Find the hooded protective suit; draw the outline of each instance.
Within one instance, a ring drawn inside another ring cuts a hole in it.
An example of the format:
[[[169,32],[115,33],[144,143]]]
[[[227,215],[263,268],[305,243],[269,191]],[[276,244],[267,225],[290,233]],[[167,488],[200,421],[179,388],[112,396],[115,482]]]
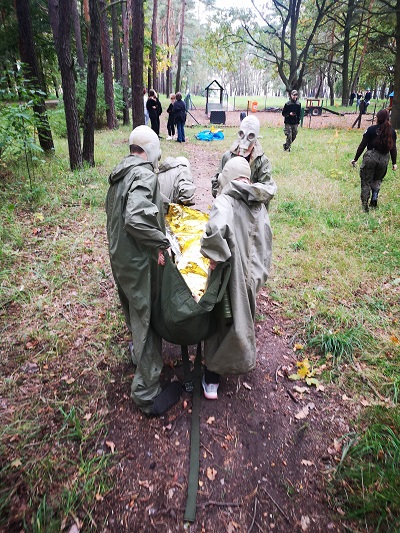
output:
[[[193,182],[193,178],[190,169],[190,163],[186,157],[167,157],[159,168],[158,178],[159,180],[161,193],[168,199],[168,203],[179,203],[185,205],[193,205],[193,199],[196,188]]]
[[[161,357],[161,340],[150,327],[151,302],[155,299],[158,291],[158,272],[157,257],[158,250],[169,246],[165,231],[163,207],[157,178],[153,171],[153,164],[136,155],[129,155],[114,169],[109,178],[110,187],[106,198],[107,232],[111,265],[126,321],[131,332],[134,350],[133,361],[137,366],[131,392],[134,402],[145,412],[151,412],[153,400],[161,391],[159,379],[163,364]]]
[[[244,156],[250,165],[251,173],[250,181],[253,183],[269,183],[271,198],[276,193],[276,185],[272,178],[272,167],[270,162],[264,153],[263,149],[257,138],[259,134],[259,122],[256,117],[250,116],[242,120],[240,129],[238,133],[238,137],[232,144],[230,149],[223,154],[222,159],[217,174],[211,179],[212,183],[212,193],[215,198],[219,194],[218,177],[227,162],[233,158],[242,155],[244,150],[243,146],[251,134],[253,134],[253,141],[251,144],[252,148],[250,154]],[[269,198],[266,204],[268,207]]]
[[[232,267],[228,287],[233,319],[233,323],[227,327],[225,318],[218,319],[218,328],[216,333],[205,341],[205,364],[210,371],[220,374],[241,374],[252,370],[256,363],[256,352],[254,324],[256,305],[256,294],[267,279],[270,270],[272,247],[272,234],[266,205],[275,193],[276,185],[272,190],[269,184],[237,181],[233,175],[234,181],[228,181],[214,202],[201,244],[201,253],[216,262],[231,261]]]

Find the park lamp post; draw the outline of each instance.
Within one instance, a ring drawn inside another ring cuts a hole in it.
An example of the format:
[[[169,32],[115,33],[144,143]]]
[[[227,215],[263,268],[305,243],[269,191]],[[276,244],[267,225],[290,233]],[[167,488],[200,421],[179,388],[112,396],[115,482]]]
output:
[[[186,94],[189,90],[190,93],[189,87],[190,89],[189,83],[189,79],[190,69],[192,65],[192,61],[190,60],[188,60],[187,65],[187,77]]]

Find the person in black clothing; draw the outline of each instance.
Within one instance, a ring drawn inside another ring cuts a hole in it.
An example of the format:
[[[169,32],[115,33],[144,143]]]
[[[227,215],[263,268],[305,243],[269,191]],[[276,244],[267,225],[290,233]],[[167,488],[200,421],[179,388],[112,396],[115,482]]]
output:
[[[366,147],[367,148],[360,167],[361,189],[361,201],[364,211],[368,212],[370,208],[376,208],[379,193],[382,181],[387,171],[389,160],[391,158],[393,171],[397,170],[396,159],[397,159],[396,134],[389,121],[389,114],[386,109],[382,109],[377,114],[377,124],[368,128],[364,134],[355,156],[351,162],[354,167],[356,163]],[[370,201],[371,191],[372,196]]]
[[[176,100],[176,96],[173,92],[170,95],[170,103],[167,109],[168,116],[167,129],[168,133],[167,140],[171,140],[174,138],[175,134],[175,125],[173,109],[173,104],[174,104]]]
[[[286,141],[283,145],[284,151],[290,151],[291,145],[294,141],[297,135],[298,129],[298,125],[300,121],[301,104],[297,101],[298,99],[298,92],[294,89],[290,94],[290,100],[285,104],[283,109],[282,114],[284,118],[284,132],[286,136]]]
[[[162,107],[157,95],[156,91],[150,88],[149,93],[149,97],[146,103],[146,107],[148,111],[152,129],[159,137],[160,127],[160,120],[159,118],[162,112]]]
[[[182,99],[182,95],[180,92],[176,92],[176,100],[173,106],[173,111],[175,123],[177,127],[177,142],[185,142],[185,137],[184,126],[186,119],[186,107],[184,102]]]
[[[361,98],[358,106],[359,108],[359,114],[352,126],[353,129],[357,123],[358,125],[358,129],[360,128],[362,115],[367,113],[366,112],[367,106],[362,96]]]
[[[355,97],[356,99],[356,95],[353,90],[350,96],[349,103],[350,106],[352,106],[354,102]]]

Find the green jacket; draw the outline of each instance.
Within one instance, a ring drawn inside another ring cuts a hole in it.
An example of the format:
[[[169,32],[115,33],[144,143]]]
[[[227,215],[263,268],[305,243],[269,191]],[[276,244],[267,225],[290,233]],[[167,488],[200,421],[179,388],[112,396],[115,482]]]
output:
[[[272,177],[272,168],[271,163],[264,153],[259,141],[257,141],[251,153],[249,162],[251,171],[250,181],[253,183],[264,183],[269,186],[270,198],[266,201],[266,205],[268,208],[269,199],[275,195],[276,191],[276,185]],[[236,151],[237,152],[239,141],[235,141],[229,150],[223,154],[218,171],[215,176],[212,177],[212,194],[215,198],[218,193],[218,177],[227,162],[234,157],[237,157]]]
[[[110,187],[106,198],[107,230],[111,267],[118,290],[123,310],[128,327],[133,334],[133,341],[136,363],[140,361],[149,331],[151,303],[158,293],[158,276],[157,253],[160,248],[167,248],[169,243],[165,233],[164,215],[158,180],[154,173],[152,164],[135,155],[129,155],[114,169],[109,178]]]
[[[273,197],[267,183],[245,183],[237,181],[230,181],[215,200],[201,243],[201,252],[207,257],[217,262],[229,261],[232,267],[228,288],[234,324],[227,326],[224,318],[219,319],[217,332],[205,341],[205,361],[208,369],[219,374],[243,374],[253,369],[256,364],[256,350],[254,325],[256,306],[256,295],[267,279],[270,269],[272,250],[272,236],[266,204]]]

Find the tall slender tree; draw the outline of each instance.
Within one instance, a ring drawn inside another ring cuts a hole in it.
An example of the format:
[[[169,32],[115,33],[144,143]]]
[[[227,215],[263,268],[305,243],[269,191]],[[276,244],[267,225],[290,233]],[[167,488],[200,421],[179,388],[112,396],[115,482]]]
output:
[[[72,2],[72,0],[62,0],[59,5],[57,0],[48,0],[49,10],[55,44],[57,52],[62,82],[64,106],[65,111],[70,165],[71,171],[82,167],[83,162],[80,138],[79,120],[77,107],[75,81],[71,51]]]
[[[129,4],[129,9],[123,2],[121,6],[122,14],[122,22],[123,40],[121,52],[121,62],[122,78],[123,100],[124,104],[123,113],[123,124],[128,126],[129,122],[129,69],[128,65],[129,61],[129,26],[130,28],[129,19],[129,14],[131,14],[131,7]]]
[[[35,43],[33,35],[29,0],[18,0],[16,3],[16,11],[19,29],[20,47],[20,53],[22,62],[26,64],[28,69],[27,78],[34,89],[44,91],[42,76],[37,59]],[[44,98],[37,94],[33,108],[38,121],[38,134],[40,145],[45,152],[54,149],[52,135],[46,111]]]
[[[170,45],[170,28],[171,6],[171,0],[167,0],[166,22],[165,27],[165,37],[167,49],[167,58],[166,81],[166,96],[168,97],[172,90],[172,77],[171,68],[169,63],[171,58]]]
[[[185,22],[185,12],[186,0],[182,0],[181,5],[181,10],[180,31],[177,61],[177,70],[175,88],[175,92],[181,91],[181,77],[182,57],[183,41]]]
[[[152,83],[152,88],[158,91],[157,66],[157,27],[158,5],[158,0],[153,0],[153,13],[152,22],[151,45],[151,61]]]
[[[119,82],[121,81],[122,75],[121,57],[120,34],[120,27],[118,21],[118,16],[119,16],[117,4],[113,2],[111,5],[112,36],[113,49],[114,63],[114,70],[115,80]]]
[[[107,7],[106,0],[98,0],[100,12],[100,31],[101,53],[104,81],[104,88],[105,100],[107,107],[106,113],[107,121],[107,125],[109,129],[114,129],[118,127],[115,106],[114,96],[113,77],[111,57],[111,50],[109,30]]]
[[[77,5],[77,0],[73,0],[73,10],[72,10],[75,39],[76,51],[78,64],[80,68],[80,78],[83,79],[84,77],[84,70],[86,65],[85,60],[83,49],[81,32],[80,19],[79,13]]]
[[[87,70],[87,90],[84,115],[83,136],[83,160],[89,163],[90,166],[94,166],[94,131],[97,96],[98,64],[99,60],[100,32],[100,24],[97,0],[89,0],[90,29],[89,36]]]
[[[143,90],[143,73],[144,31],[144,0],[132,0],[132,34],[130,55],[131,59],[131,72],[132,94],[132,122],[134,128],[144,123]]]

